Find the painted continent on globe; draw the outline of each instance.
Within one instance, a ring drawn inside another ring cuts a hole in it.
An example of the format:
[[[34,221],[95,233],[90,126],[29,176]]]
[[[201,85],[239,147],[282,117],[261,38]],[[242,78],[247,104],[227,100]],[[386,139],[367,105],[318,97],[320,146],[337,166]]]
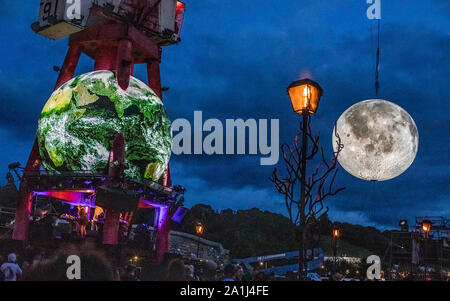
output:
[[[106,173],[111,147],[117,133],[121,132],[125,139],[125,162],[128,167],[125,171],[125,177],[134,180],[141,180],[145,178],[157,181],[165,170],[170,158],[172,141],[171,124],[167,113],[161,100],[148,86],[134,77],[130,78],[129,88],[124,92],[116,82],[115,74],[110,71],[103,70],[83,74],[67,82],[54,92],[44,107],[39,120],[37,134],[40,155],[43,167],[49,172],[72,171],[84,171]]]

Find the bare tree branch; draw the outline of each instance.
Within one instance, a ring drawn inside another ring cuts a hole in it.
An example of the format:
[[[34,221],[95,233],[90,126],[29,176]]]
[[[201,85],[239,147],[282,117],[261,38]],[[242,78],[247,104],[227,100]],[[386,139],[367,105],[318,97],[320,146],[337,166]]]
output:
[[[324,201],[327,197],[334,196],[345,189],[345,187],[341,187],[337,189],[333,188],[338,170],[337,165],[337,157],[344,147],[338,134],[335,125],[334,136],[336,143],[336,147],[330,160],[326,160],[323,147],[320,147],[320,137],[311,135],[311,122],[309,117],[306,135],[309,147],[304,154],[302,151],[301,138],[303,126],[300,122],[300,131],[296,136],[292,145],[284,144],[280,147],[284,164],[285,175],[280,176],[276,168],[274,170],[270,179],[275,185],[277,191],[285,197],[285,203],[289,216],[291,222],[297,226],[304,226],[312,223],[328,212],[328,207],[324,205]],[[306,180],[305,187],[305,199],[301,201],[299,192],[295,195],[295,187],[301,183],[302,175],[302,159],[306,157],[306,162],[313,160],[320,150],[320,160],[309,177],[305,176]]]

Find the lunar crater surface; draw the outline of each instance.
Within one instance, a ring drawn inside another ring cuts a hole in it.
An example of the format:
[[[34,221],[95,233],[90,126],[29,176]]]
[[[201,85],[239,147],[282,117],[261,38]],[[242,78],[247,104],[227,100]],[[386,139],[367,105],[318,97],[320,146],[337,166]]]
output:
[[[400,175],[413,163],[418,150],[418,130],[411,116],[399,106],[391,102],[380,99],[371,99],[354,104],[341,115],[336,124],[336,130],[344,147],[338,158],[340,165],[353,176],[366,180],[381,181],[391,179]],[[336,140],[333,134],[333,149],[337,150]]]

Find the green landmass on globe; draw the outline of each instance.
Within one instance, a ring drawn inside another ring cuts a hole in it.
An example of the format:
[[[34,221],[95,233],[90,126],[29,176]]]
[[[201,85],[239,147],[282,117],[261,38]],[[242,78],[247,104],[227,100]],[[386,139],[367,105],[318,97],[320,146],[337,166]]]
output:
[[[125,161],[127,165],[125,176],[130,179],[139,181],[145,178],[156,181],[163,174],[170,159],[172,140],[171,123],[162,101],[148,86],[134,77],[130,78],[129,88],[125,91],[120,88],[116,82],[115,74],[110,71],[103,70],[88,73],[78,76],[64,84],[53,93],[43,109],[39,120],[37,134],[40,155],[43,167],[49,172],[59,172],[66,171],[79,172],[83,171],[106,173],[111,147],[117,133],[121,132],[125,139]]]

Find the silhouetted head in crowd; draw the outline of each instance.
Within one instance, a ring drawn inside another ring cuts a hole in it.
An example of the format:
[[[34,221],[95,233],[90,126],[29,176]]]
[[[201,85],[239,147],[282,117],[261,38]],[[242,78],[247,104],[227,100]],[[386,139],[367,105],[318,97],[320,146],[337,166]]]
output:
[[[185,268],[184,261],[181,259],[175,259],[171,261],[170,262],[168,266],[167,277],[167,281],[184,281],[185,279]]]
[[[235,271],[233,279],[236,281],[242,281],[244,276],[244,271],[241,265],[237,264],[236,263],[235,270]]]
[[[190,281],[194,280],[194,266],[192,265],[185,265],[185,280]]]
[[[135,265],[129,264],[128,266],[127,264],[126,270],[124,274],[121,278],[121,280],[126,281],[137,281],[138,279],[137,274],[137,270]]]
[[[234,265],[233,264],[229,264],[224,267],[224,278],[227,279],[232,279],[234,277],[236,269]]]
[[[266,279],[264,272],[260,271],[256,271],[254,275],[253,281],[265,281],[265,277]]]
[[[224,271],[221,269],[217,269],[216,271],[215,280],[219,280],[219,281],[224,279]]]

